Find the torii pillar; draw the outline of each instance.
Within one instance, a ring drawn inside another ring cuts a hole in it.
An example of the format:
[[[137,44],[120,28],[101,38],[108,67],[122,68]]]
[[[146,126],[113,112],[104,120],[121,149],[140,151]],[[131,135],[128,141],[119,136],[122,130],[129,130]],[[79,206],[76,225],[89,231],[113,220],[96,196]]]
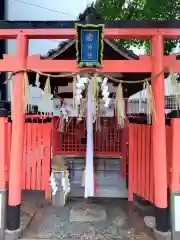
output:
[[[17,239],[17,235],[21,233],[20,224],[20,209],[21,201],[22,179],[22,168],[23,156],[24,134],[24,73],[20,72],[15,75],[15,79],[14,83],[12,101],[13,99],[12,112],[12,124],[11,147],[10,159],[9,182],[9,190],[8,205],[7,224],[7,228],[11,234],[13,239]],[[26,68],[26,64],[28,53],[28,37],[20,33],[16,39],[16,69],[22,69]]]
[[[166,139],[165,118],[165,114],[164,91],[164,74],[160,74],[157,78],[152,79],[152,88],[154,99],[155,104],[156,116],[152,123],[152,150],[153,158],[154,174],[155,206],[156,228],[156,232],[168,232],[168,211],[167,206],[168,208],[167,179],[167,172],[166,149]],[[152,66],[152,76],[158,74],[163,68],[164,46],[164,40],[162,35],[158,31],[156,36],[152,38],[151,48]]]

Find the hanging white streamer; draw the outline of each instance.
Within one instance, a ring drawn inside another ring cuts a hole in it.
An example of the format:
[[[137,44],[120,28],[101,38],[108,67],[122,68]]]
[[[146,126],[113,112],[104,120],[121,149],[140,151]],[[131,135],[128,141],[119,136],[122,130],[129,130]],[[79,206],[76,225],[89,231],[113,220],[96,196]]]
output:
[[[82,97],[82,93],[84,89],[85,91],[85,86],[88,81],[88,79],[86,78],[82,78],[78,75],[77,75],[76,90],[75,95],[75,99],[77,104],[80,105],[80,104]]]
[[[36,78],[35,85],[39,88],[40,87],[40,83],[39,78],[40,80],[40,74],[38,73],[36,74]]]
[[[71,188],[70,187],[69,175],[69,171],[65,170],[67,171],[63,171],[62,174],[62,181],[61,182],[65,196],[69,193]]]
[[[53,171],[52,171],[51,175],[49,181],[50,179],[50,185],[52,189],[52,194],[53,196],[57,194],[56,193],[58,189],[55,177]]]
[[[63,103],[60,110],[61,115],[64,117],[64,120],[65,118],[67,123],[68,121],[68,112],[66,108],[65,109],[65,104]]]
[[[71,187],[70,189],[69,173],[69,171],[65,170],[67,171],[58,171],[60,172],[57,172],[62,174],[61,183],[61,184],[63,188],[63,192],[66,197],[67,195],[70,191]],[[55,173],[52,171],[51,175],[49,181],[50,179],[50,185],[52,189],[52,194],[53,196],[56,195],[58,188],[55,176]]]
[[[103,97],[103,99],[105,103],[104,102],[104,107],[108,108],[110,103],[110,101],[109,94],[110,94],[108,90],[108,86],[107,83],[108,79],[106,78],[105,77],[101,85],[101,89]]]

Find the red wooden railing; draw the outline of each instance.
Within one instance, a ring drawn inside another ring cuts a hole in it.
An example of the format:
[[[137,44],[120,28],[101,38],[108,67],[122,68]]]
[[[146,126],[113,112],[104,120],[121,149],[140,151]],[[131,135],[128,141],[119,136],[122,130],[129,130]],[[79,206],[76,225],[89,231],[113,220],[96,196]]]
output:
[[[52,123],[35,123],[29,122],[31,123],[25,122],[24,148],[22,168],[22,190],[41,190],[46,192],[47,197],[49,193],[49,188],[50,166],[50,155],[51,149]],[[10,153],[11,133],[11,123],[7,123],[6,133],[8,137],[7,140],[7,151],[6,166],[5,170],[6,174],[6,181],[8,182],[9,176],[8,178],[9,170]]]
[[[0,187],[1,189],[6,188],[7,188],[8,174],[8,158],[7,145],[5,145],[9,142],[7,141],[8,139],[8,122],[7,118],[5,118],[1,117],[0,120]]]
[[[52,124],[50,123],[25,123],[25,127],[24,148],[23,169],[22,172],[22,188],[28,190],[47,190],[49,186],[50,166],[50,162],[51,140],[51,134]]]
[[[54,118],[53,131],[54,153],[60,155],[70,155],[85,156],[86,150],[86,124],[85,119],[78,123],[76,118],[72,118],[69,122],[67,128],[65,125],[63,132],[58,131],[59,125],[59,118]],[[95,131],[95,124],[94,127],[94,156],[110,156],[119,157],[121,156],[122,136],[122,130],[117,128],[117,124],[115,118],[105,117],[107,118],[101,118],[101,130]]]
[[[154,201],[154,187],[153,168],[152,149],[151,127],[150,125],[140,124],[129,124],[129,187],[128,191],[129,193],[128,197],[131,202],[133,199],[133,195],[134,193],[143,198],[153,203]]]
[[[171,185],[172,175],[172,145],[173,147],[172,140],[172,123],[171,121],[171,126],[166,126],[166,148],[167,164],[168,167],[167,168],[168,186],[169,189]]]
[[[127,171],[127,151],[128,135],[129,133],[128,128],[128,123],[126,122],[124,127],[121,132],[121,148],[122,164],[122,176],[125,177],[126,177]]]
[[[169,139],[169,145],[167,153],[168,159],[169,168],[168,169],[168,183],[169,189],[173,192],[180,192],[180,145],[179,147],[180,139],[180,119],[172,119],[171,122],[171,127],[172,128],[168,129]]]
[[[129,190],[129,200],[132,201],[134,193],[146,200],[154,204],[154,188],[153,167],[152,148],[151,125],[135,124],[129,124]],[[180,191],[180,150],[179,146],[180,138],[180,119],[171,119],[171,126],[166,126],[166,148],[167,164],[167,168],[168,188],[173,192]]]

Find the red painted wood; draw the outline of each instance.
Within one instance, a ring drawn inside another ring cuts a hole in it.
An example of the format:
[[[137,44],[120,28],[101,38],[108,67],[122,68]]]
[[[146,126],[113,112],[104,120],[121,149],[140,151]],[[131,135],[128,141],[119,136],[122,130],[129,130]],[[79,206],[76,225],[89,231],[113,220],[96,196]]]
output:
[[[6,144],[7,140],[7,118],[1,117],[0,120],[0,134],[1,132],[0,141],[0,188],[4,189],[5,187],[6,189],[6,172],[7,158]]]
[[[9,175],[10,163],[10,159],[11,145],[11,139],[12,125],[9,121],[8,123],[8,127],[7,132],[8,136],[7,145],[7,158],[6,173],[6,182],[10,181],[9,180]]]
[[[15,206],[21,204],[22,174],[23,153],[24,143],[24,83],[24,72],[20,72],[16,74],[14,83],[13,88],[13,103],[15,103],[12,108],[12,117],[13,121],[12,123],[11,146],[10,162],[9,179],[9,185],[8,204],[11,206]],[[27,67],[26,62],[28,54],[28,41],[27,37],[19,32],[19,33],[16,39],[16,55],[14,63],[17,69],[23,69]]]
[[[84,120],[77,124],[76,118],[72,118],[71,123],[70,121],[67,127],[66,125],[63,133],[58,132],[58,124],[54,124],[56,127],[53,141],[56,148],[54,154],[57,155],[70,155],[85,156],[86,148],[86,143],[82,141],[86,138],[86,124]],[[101,130],[95,131],[95,124],[94,127],[94,156],[114,156],[119,158],[121,155],[121,146],[122,144],[121,139],[121,135],[122,131],[119,129],[117,127],[116,121],[114,121],[114,118],[110,118],[102,118],[101,121],[102,127],[101,125]],[[59,121],[58,118],[54,118],[56,122]]]
[[[142,137],[143,125],[139,124],[139,134],[138,132],[139,144],[138,148],[139,152],[138,154],[139,170],[139,194],[140,196],[143,195],[142,190],[144,187],[144,183],[142,181],[143,172],[141,171],[143,171],[142,166],[142,155],[145,150],[145,146],[143,146]]]
[[[140,170],[141,166],[141,160],[140,162],[141,150],[142,150],[141,147],[141,134],[140,136],[141,130],[141,125],[139,124],[137,124],[136,128],[137,126],[137,157],[136,161],[137,167],[137,173],[136,171],[137,177],[137,191],[136,191],[138,195],[141,195],[140,191],[141,189],[141,168]]]
[[[127,170],[126,167],[127,162],[126,161],[127,150],[127,146],[126,144],[128,140],[128,120],[126,117],[125,121],[124,125],[125,123],[123,130],[122,128],[121,136],[118,137],[121,137],[122,136],[121,148],[122,150],[122,176],[124,176],[125,178]],[[125,100],[125,114],[127,117],[128,113],[128,102],[129,101]]]
[[[52,154],[54,155],[56,147],[57,149],[56,143],[57,145],[57,139],[58,137],[56,129],[57,129],[58,122],[57,119],[56,121],[57,117],[53,117],[52,122]]]
[[[168,204],[167,187],[167,172],[166,149],[166,138],[165,119],[165,115],[164,111],[165,107],[164,92],[164,75],[160,74],[155,81],[152,81],[152,88],[156,112],[156,116],[153,120],[152,126],[153,148],[153,161],[154,169],[153,167],[155,183],[154,187],[155,197],[155,203],[156,207],[163,208],[167,208]],[[152,61],[152,76],[156,75],[162,70],[164,65],[163,61],[164,51],[164,40],[162,34],[157,34],[152,40],[151,48],[152,54],[151,53]]]
[[[43,135],[43,140],[42,138],[43,144],[43,151],[42,166],[42,189],[44,190],[48,189],[49,184],[50,170],[50,154],[51,132],[51,122],[50,124],[48,123],[44,124],[42,129]]]
[[[135,168],[135,164],[134,166],[135,160],[135,140],[134,142],[135,135],[135,131],[134,133],[135,127],[134,129],[132,124],[129,124],[128,131],[129,129],[129,166],[128,173],[129,171],[128,178],[129,185],[128,188],[128,199],[129,201],[133,201],[133,197],[135,182],[134,174]]]
[[[85,157],[86,153],[83,149],[83,151],[61,151],[57,150],[56,153],[56,155],[67,155],[76,156]],[[121,152],[96,152],[95,150],[94,155],[94,157],[99,157],[97,156],[101,157],[99,156],[104,157],[114,157],[119,158],[119,157],[121,154]]]
[[[171,167],[172,166],[171,163],[172,162],[171,159],[171,140],[172,142],[171,135],[171,128],[170,126],[166,126],[166,149],[167,163],[168,169],[167,167],[168,182],[168,186],[169,188],[171,184],[170,183],[170,179],[171,179],[170,175],[172,171],[170,170],[172,170]]]
[[[137,28],[105,28],[104,31],[104,35],[106,39],[122,38],[123,39],[135,38],[142,39],[150,39],[158,33],[161,33],[164,37],[166,39],[179,39],[180,34],[180,30],[179,29],[175,29],[167,28],[166,29],[160,28],[159,29],[151,28],[146,29],[142,28],[141,29]],[[70,39],[75,38],[76,34],[75,29],[67,29],[63,28],[65,29],[0,29],[0,33],[1,39],[15,39],[19,32],[28,36],[29,39]]]
[[[47,128],[46,130],[42,124],[41,128],[42,126],[41,139],[41,149],[42,157],[41,172],[41,189],[43,190],[45,187],[45,181],[44,183],[46,174],[45,171],[46,160],[47,156],[46,158],[47,153],[46,146],[46,139],[45,139],[47,134],[46,132]]]
[[[23,158],[22,173],[22,189],[26,189],[26,171],[27,155],[27,124],[25,124],[24,129],[24,145],[23,154]]]
[[[122,130],[121,134],[122,138],[121,139],[122,153],[122,176],[125,177],[126,175],[126,136],[127,138],[126,134],[127,130],[125,126]]]
[[[129,198],[132,199],[133,192],[134,193],[146,200],[151,201],[149,202],[154,203],[154,180],[153,159],[151,153],[152,144],[151,143],[152,139],[151,136],[151,126],[149,125],[137,124],[129,124],[129,188],[128,190],[129,194]]]
[[[148,56],[140,56],[140,60],[104,60],[104,62],[103,67],[97,69],[98,72],[120,72],[118,71],[125,72],[150,72],[152,71],[152,67],[151,58]],[[27,68],[33,68],[33,70],[36,66],[40,71],[45,72],[77,72],[86,71],[88,70],[84,69],[77,68],[76,64],[76,60],[41,60],[40,55],[33,55],[27,57]],[[17,70],[15,64],[14,66],[14,61],[16,61],[16,57],[5,54],[3,60],[0,60],[0,71],[9,72],[13,72]],[[171,56],[164,56],[163,59],[163,67],[166,69],[175,58],[174,54]],[[171,67],[172,71],[176,72],[180,72],[180,61],[177,60]],[[94,71],[96,71],[95,68]]]
[[[176,29],[170,28],[166,29],[160,28],[159,30],[159,34],[160,33],[163,35],[164,39],[179,39],[180,33],[180,29]]]
[[[44,157],[42,167],[43,171],[42,172],[42,180],[43,182],[42,187],[44,184],[43,190],[48,191],[49,187],[50,188],[49,184],[50,170],[50,162],[51,146],[51,135],[52,125],[53,124],[49,123],[43,126],[44,130],[43,138],[45,150],[44,153]]]
[[[8,144],[9,139],[8,132],[9,125],[7,117],[5,120],[5,160],[4,164],[5,162],[4,167],[4,178],[5,186],[7,186],[8,181],[8,177],[9,161],[9,151],[7,146]]]
[[[36,190],[36,174],[37,160],[38,162],[37,155],[37,135],[38,125],[40,124],[36,123],[34,123],[31,125],[32,129],[32,157],[31,164],[32,162],[31,173],[31,188],[32,190]]]
[[[147,174],[145,166],[146,160],[146,151],[147,147],[146,142],[146,135],[147,129],[146,125],[142,125],[141,128],[142,131],[141,132],[142,147],[141,156],[141,177],[142,187],[141,192],[142,196],[146,197],[145,196],[145,190],[147,186],[146,183],[146,176],[148,173]]]
[[[24,147],[23,157],[22,176],[22,189],[27,190],[49,190],[50,165],[50,147],[51,137],[52,128],[51,123],[43,123],[45,124],[37,123],[25,123]],[[8,123],[7,128],[7,153],[10,153],[11,133],[11,123]],[[9,179],[8,177],[9,171],[9,165],[8,163],[10,158],[10,154],[7,154],[6,175],[7,183]],[[44,145],[46,150],[44,154],[42,154],[42,148]]]
[[[76,34],[76,30],[74,29],[68,29],[62,28],[64,29],[0,29],[0,35],[2,39],[15,39],[16,37],[19,33],[21,30],[21,33],[26,35],[31,39],[70,39],[75,38]],[[113,28],[107,29],[108,28],[104,29],[104,34],[105,38],[111,39],[118,38],[136,38],[149,39],[157,33],[157,29],[146,29],[140,28],[142,29],[137,29],[133,28],[133,29],[129,28],[125,29],[119,29]],[[178,34],[178,29],[177,32]]]
[[[144,159],[145,163],[145,173],[146,171],[145,178],[145,182],[146,186],[150,186],[150,162],[151,154],[151,150],[150,145],[151,147],[151,142],[149,141],[151,141],[150,137],[151,131],[150,133],[151,129],[150,126],[147,126],[146,135],[146,139],[145,141],[148,147],[146,148],[145,161]],[[149,198],[150,194],[150,189],[149,187],[145,187],[145,189],[144,198],[147,200],[151,198]]]
[[[149,172],[150,176],[150,185],[149,183],[150,188],[149,201],[152,203],[154,203],[154,195],[155,197],[154,188],[154,165],[153,161],[154,163],[153,147],[153,139],[152,132],[152,128],[151,126],[150,141],[150,146],[151,152],[149,158],[149,164],[150,168]]]
[[[180,190],[180,170],[179,145],[180,127],[180,119],[173,119],[171,120],[172,134],[172,146],[171,157],[172,161],[171,163],[172,173],[170,183],[170,188],[172,192],[179,192]]]
[[[26,166],[26,185],[25,189],[27,190],[31,190],[31,176],[32,160],[32,130],[31,123],[26,123],[27,125],[27,136],[26,134],[27,140],[27,151]]]
[[[36,178],[36,188],[37,190],[41,190],[42,189],[41,178],[42,174],[41,170],[42,162],[42,156],[43,158],[42,153],[42,128],[43,124],[38,124],[37,137],[37,163]]]
[[[50,150],[51,134],[52,128],[51,123],[43,123],[45,124],[37,123],[25,123],[24,147],[23,157],[22,178],[22,189],[29,190],[46,190],[49,188],[50,166]],[[11,123],[8,123],[7,128],[7,153],[11,153],[10,152],[11,134]],[[7,175],[7,183],[9,179],[8,177],[9,171],[9,165],[8,163],[10,158],[10,154],[7,154],[7,163],[6,167]],[[43,155],[42,153],[42,148],[44,145],[47,150]]]
[[[137,194],[138,175],[138,167],[137,163],[138,155],[138,138],[137,134],[138,134],[137,124],[133,125],[135,126],[132,125],[132,126],[134,130],[133,129],[134,145],[134,157],[132,165],[133,167],[133,174],[132,176],[134,180],[133,185],[133,192],[136,192]]]
[[[138,126],[136,123],[135,128],[135,132],[134,130],[135,134],[135,139],[134,137],[135,145],[135,155],[134,164],[133,162],[135,172],[134,173],[135,177],[134,175],[135,180],[134,187],[134,192],[137,193],[138,193],[138,174],[139,170],[138,161],[139,155],[137,154],[139,154],[138,150],[139,150],[138,133]]]
[[[141,60],[104,60],[103,63],[103,67],[99,68],[98,71],[105,72],[125,72],[123,73],[132,72],[151,72],[152,68],[151,67],[151,62],[150,57],[146,57],[148,58],[144,58]],[[42,60],[41,61],[40,56],[36,55],[32,56],[28,56],[27,66],[28,68],[35,69],[35,67],[39,69],[39,71],[46,72],[78,72],[82,70],[77,67],[77,63],[76,60]],[[0,69],[1,71],[1,66]]]

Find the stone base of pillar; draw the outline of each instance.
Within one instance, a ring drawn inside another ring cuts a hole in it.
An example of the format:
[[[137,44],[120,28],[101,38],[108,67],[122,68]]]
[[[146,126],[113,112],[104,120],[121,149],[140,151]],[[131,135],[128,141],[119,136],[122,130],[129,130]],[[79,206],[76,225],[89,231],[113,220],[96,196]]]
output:
[[[20,207],[20,203],[19,205],[13,206],[8,205],[7,212],[7,229],[10,231],[15,231],[20,228],[20,214],[21,210]]]
[[[171,240],[171,234],[169,226],[169,209],[167,208],[161,208],[155,207],[155,212],[156,224],[156,228],[154,230],[154,236],[156,240]]]
[[[6,226],[6,220],[7,204],[7,189],[0,189],[0,239],[3,240],[4,238]]]
[[[5,236],[4,240],[16,240],[20,238],[22,234],[22,230],[20,227],[19,229],[12,231],[6,229],[5,232]]]
[[[169,232],[161,232],[155,229],[154,230],[154,236],[156,240],[171,240],[172,239],[171,234],[171,232],[167,231]]]
[[[60,187],[54,196],[52,196],[52,205],[56,207],[62,207],[66,205],[67,197],[68,196],[65,196],[64,192],[63,187]]]
[[[144,224],[145,222],[146,229],[150,234],[150,236],[154,235],[154,238],[152,239],[161,240],[169,240],[173,239],[171,237],[171,232],[169,231],[165,232],[159,231],[155,228],[156,223],[154,222],[156,222],[155,217],[151,216],[146,216],[144,219]],[[180,239],[179,237],[178,239]]]
[[[161,232],[165,232],[169,231],[169,212],[168,208],[160,208],[155,206],[155,211],[156,225],[156,229]]]

